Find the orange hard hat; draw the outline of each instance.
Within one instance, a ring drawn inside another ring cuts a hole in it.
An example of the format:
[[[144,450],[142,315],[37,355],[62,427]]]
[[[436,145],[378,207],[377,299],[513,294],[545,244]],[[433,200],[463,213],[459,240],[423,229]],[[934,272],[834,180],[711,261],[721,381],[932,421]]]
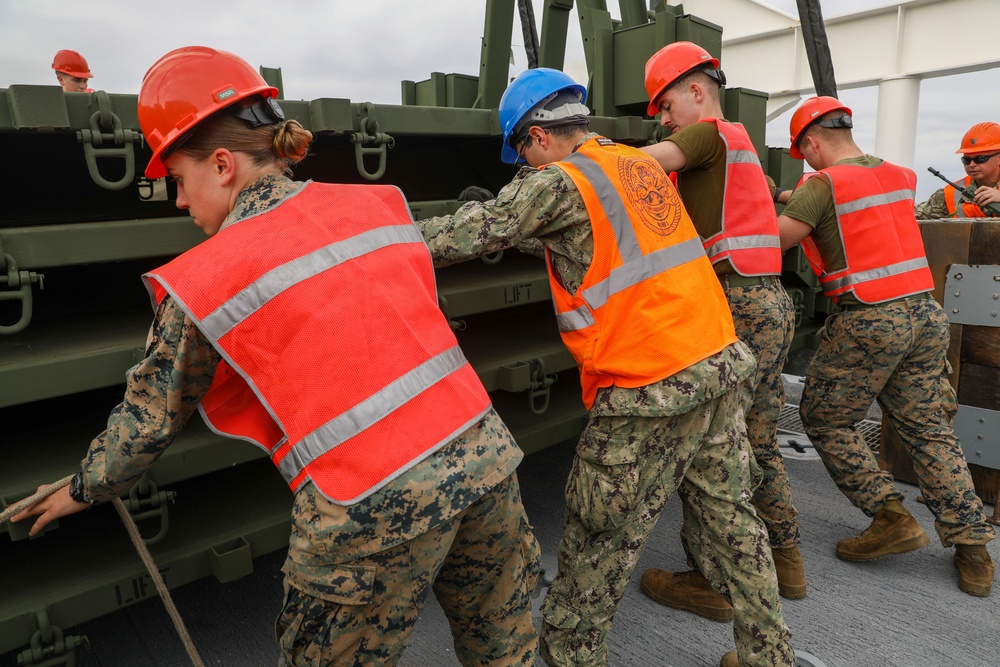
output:
[[[797,159],[805,159],[797,147],[798,141],[804,131],[819,118],[828,113],[838,110],[843,110],[849,117],[853,115],[851,109],[832,96],[817,96],[807,100],[794,112],[790,122],[790,156]],[[852,127],[848,124],[831,125],[831,127]]]
[[[59,50],[55,56],[52,65],[53,70],[64,73],[77,78],[86,79],[94,78],[92,74],[89,70],[88,64],[81,54],[72,50]]]
[[[278,95],[277,89],[267,84],[257,71],[244,60],[231,53],[200,46],[192,46],[173,50],[162,57],[145,73],[138,98],[138,118],[142,132],[154,154],[144,172],[149,179],[161,178],[167,174],[162,160],[165,152],[199,123],[217,111],[253,95],[260,95],[270,101]]]
[[[1000,125],[994,122],[981,122],[971,127],[962,138],[960,149],[955,152],[958,154],[972,154],[996,150],[1000,150]]]
[[[649,58],[645,66],[645,86],[649,100],[647,111],[648,116],[655,116],[659,110],[657,105],[658,99],[669,87],[684,75],[696,68],[705,67],[707,73],[725,86],[725,77],[719,69],[719,60],[713,57],[703,48],[691,42],[681,41],[666,45]]]

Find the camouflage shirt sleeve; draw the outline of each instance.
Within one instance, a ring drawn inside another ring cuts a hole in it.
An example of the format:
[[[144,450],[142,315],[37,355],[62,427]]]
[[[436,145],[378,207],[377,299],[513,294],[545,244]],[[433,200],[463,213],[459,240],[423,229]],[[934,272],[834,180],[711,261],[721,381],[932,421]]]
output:
[[[174,300],[167,296],[159,306],[148,338],[144,359],[127,372],[125,398],[110,414],[106,430],[94,439],[82,464],[84,476],[85,497],[92,501],[108,500],[124,494],[159,457],[186,423],[209,388],[221,357]]]
[[[943,189],[939,189],[932,194],[925,202],[915,205],[915,216],[917,219],[926,220],[945,218],[950,216],[945,202]]]
[[[454,215],[429,218],[416,223],[424,236],[436,266],[440,267],[462,262],[511,247],[536,255],[543,254],[543,246],[551,252],[554,270],[568,291],[574,292],[588,269],[593,255],[593,238],[585,202],[570,177],[558,167],[548,166],[541,169],[526,167],[521,169],[509,185],[502,188],[495,200],[484,202],[470,202],[462,206]],[[579,141],[578,146],[597,135],[589,132]]]

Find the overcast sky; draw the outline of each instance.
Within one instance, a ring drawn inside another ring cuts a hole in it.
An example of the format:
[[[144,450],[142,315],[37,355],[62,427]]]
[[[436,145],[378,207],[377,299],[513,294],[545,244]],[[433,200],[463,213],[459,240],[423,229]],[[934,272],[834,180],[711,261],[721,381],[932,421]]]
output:
[[[180,0],[151,4],[120,0],[0,0],[0,88],[14,83],[55,84],[50,64],[57,49],[76,49],[86,57],[93,73],[92,87],[118,93],[137,93],[143,74],[156,59],[171,49],[196,43],[232,51],[253,64],[282,68],[285,98],[309,100],[326,96],[385,104],[400,104],[400,80],[426,80],[432,71],[477,75],[484,20],[482,0],[429,0],[410,2],[395,0],[300,0],[280,3],[269,0]],[[918,180],[918,202],[943,184],[925,171],[932,165],[958,180],[964,173],[954,154],[964,130],[983,120],[1000,120],[1000,68],[978,73],[922,81],[915,164]],[[844,90],[839,97],[854,110],[858,144],[867,151],[873,151],[877,97],[874,89]],[[894,2],[890,0],[821,0],[826,19]],[[585,71],[576,22],[571,21],[566,70],[579,79]],[[787,145],[788,114],[768,124],[768,145]],[[512,76],[526,67],[519,25],[515,20]],[[769,0],[765,3],[794,16],[795,0]],[[540,31],[542,0],[533,1]],[[618,15],[616,0],[607,0],[613,14]]]

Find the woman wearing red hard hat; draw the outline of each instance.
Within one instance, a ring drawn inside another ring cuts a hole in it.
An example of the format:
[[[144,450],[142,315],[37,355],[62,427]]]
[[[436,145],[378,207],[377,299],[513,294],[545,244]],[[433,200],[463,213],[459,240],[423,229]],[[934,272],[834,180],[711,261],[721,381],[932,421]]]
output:
[[[153,154],[145,173],[149,178],[172,177],[177,183],[177,206],[188,211],[210,238],[143,277],[157,310],[144,360],[128,371],[125,397],[91,447],[72,483],[16,517],[40,515],[31,534],[54,519],[125,493],[171,442],[197,407],[215,432],[255,443],[266,452],[294,494],[290,545],[285,567],[285,602],[275,630],[283,664],[396,664],[431,588],[453,627],[456,656],[465,665],[532,665],[538,639],[531,618],[531,598],[539,568],[539,551],[521,503],[515,468],[523,456],[464,355],[438,306],[432,260],[399,189],[393,186],[296,183],[285,174],[306,156],[312,135],[296,120],[286,120],[273,89],[246,62],[233,54],[204,47],[185,47],[166,54],[146,73],[138,98],[138,120]]]

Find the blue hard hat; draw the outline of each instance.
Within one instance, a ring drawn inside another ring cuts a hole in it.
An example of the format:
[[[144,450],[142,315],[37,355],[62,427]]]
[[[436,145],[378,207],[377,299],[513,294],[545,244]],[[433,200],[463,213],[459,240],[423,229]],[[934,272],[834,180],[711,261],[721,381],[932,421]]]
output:
[[[510,143],[511,137],[518,128],[522,119],[537,105],[556,93],[565,90],[571,90],[577,93],[581,103],[586,102],[586,88],[576,82],[564,72],[554,69],[541,67],[524,71],[515,78],[504,92],[499,104],[499,122],[503,133],[502,162],[512,164],[520,161],[517,151]]]

